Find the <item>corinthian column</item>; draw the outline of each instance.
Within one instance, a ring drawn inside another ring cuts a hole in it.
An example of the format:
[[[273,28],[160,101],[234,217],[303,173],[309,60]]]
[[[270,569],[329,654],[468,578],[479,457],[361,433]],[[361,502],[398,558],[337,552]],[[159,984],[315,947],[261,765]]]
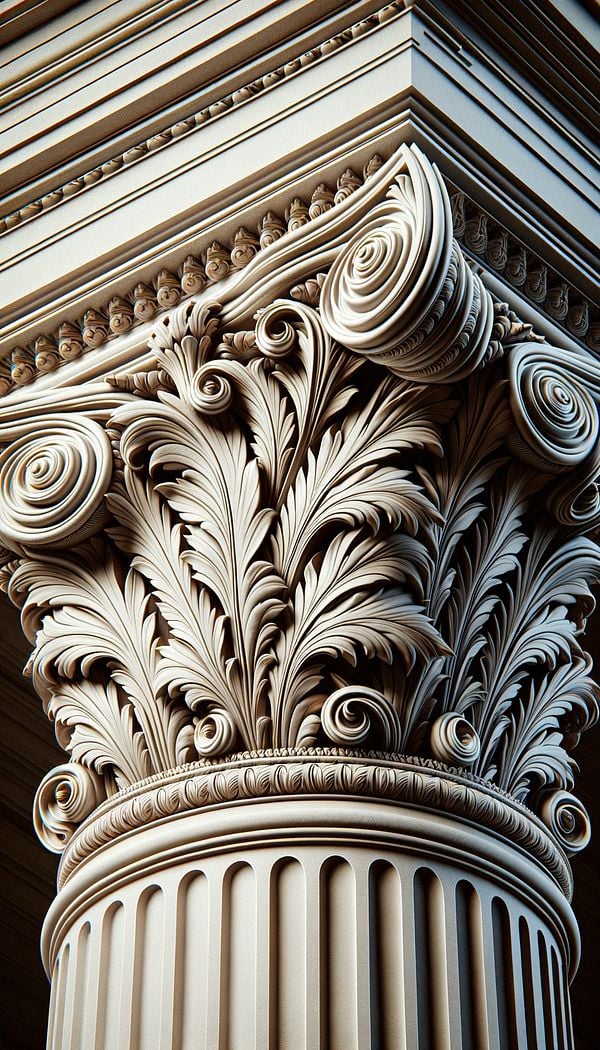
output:
[[[61,854],[58,891],[41,938],[52,991],[50,1050],[226,1050],[449,1050],[572,1046],[568,988],[579,955],[567,855],[586,846],[588,817],[574,794],[571,748],[598,713],[598,692],[580,639],[600,570],[597,544],[600,368],[589,353],[549,345],[488,291],[453,237],[450,203],[442,179],[416,147],[404,147],[373,176],[326,211],[269,243],[216,291],[209,288],[158,318],[149,340],[117,371],[35,392],[0,409],[3,579],[34,648],[28,668],[69,760],[46,776],[37,792],[35,826],[45,845]]]

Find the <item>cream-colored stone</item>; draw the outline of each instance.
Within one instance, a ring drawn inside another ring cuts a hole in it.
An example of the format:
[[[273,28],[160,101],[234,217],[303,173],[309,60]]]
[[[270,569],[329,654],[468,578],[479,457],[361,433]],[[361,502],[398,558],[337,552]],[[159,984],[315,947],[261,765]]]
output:
[[[10,48],[5,96],[23,118],[8,129],[10,212],[3,235],[14,250],[0,411],[1,575],[34,647],[28,669],[70,760],[45,776],[36,798],[35,827],[50,848],[63,851],[59,893],[44,927],[44,953],[53,984],[49,1048],[157,1047],[424,1048],[571,1047],[567,985],[578,956],[566,856],[585,847],[590,821],[575,794],[569,747],[598,714],[598,690],[579,640],[598,577],[600,371],[591,352],[597,324],[589,299],[591,190],[585,151],[481,50],[469,30],[448,31],[411,3],[334,5],[309,6],[251,4],[238,26],[221,2],[204,6],[202,47],[194,46],[202,7],[174,2],[167,8],[133,2],[60,24],[79,48],[56,54],[46,73],[42,51]],[[484,88],[511,117],[509,129],[482,100]],[[524,210],[527,182],[546,203]],[[559,234],[553,193],[566,193]],[[455,182],[451,197],[428,151]],[[472,143],[496,163],[475,164]],[[515,286],[532,303],[521,316]],[[92,35],[103,24],[105,54]]]

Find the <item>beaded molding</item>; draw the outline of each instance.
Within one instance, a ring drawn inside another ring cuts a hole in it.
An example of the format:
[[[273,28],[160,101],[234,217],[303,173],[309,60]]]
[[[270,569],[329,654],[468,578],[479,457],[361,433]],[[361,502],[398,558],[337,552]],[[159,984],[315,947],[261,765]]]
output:
[[[572,892],[572,879],[569,865],[562,850],[535,815],[504,792],[493,789],[480,778],[427,759],[371,753],[365,754],[343,750],[310,748],[302,752],[284,749],[242,753],[224,761],[187,764],[167,774],[157,774],[113,796],[99,806],[68,842],[59,869],[59,888],[63,886],[78,865],[94,851],[137,827],[191,810],[233,801],[295,795],[350,795],[402,802],[454,815],[479,823],[512,841],[530,854],[550,872],[569,900]]]
[[[257,235],[242,226],[237,230],[228,246],[215,240],[186,257],[175,272],[161,269],[151,284],[139,283],[124,296],[113,296],[101,309],[91,308],[77,321],[64,320],[50,333],[39,334],[28,346],[16,346],[0,362],[0,397],[92,349],[97,349],[134,327],[151,321],[163,312],[242,269],[260,252],[285,234],[305,225],[342,202],[379,170],[385,159],[375,152],[358,175],[352,168],[345,169],[333,187],[321,182],[312,191],[309,202],[295,196],[281,216],[270,210],[265,213],[256,227]],[[449,190],[453,213],[454,235],[460,244],[498,273],[571,336],[595,353],[600,353],[600,311],[461,191],[450,184]],[[316,303],[319,291],[309,281],[292,288],[289,293],[294,300]]]
[[[360,176],[350,167],[341,174],[333,188],[321,182],[313,190],[308,203],[299,197],[293,198],[286,209],[283,217],[270,210],[263,215],[254,233],[243,226],[237,230],[228,246],[215,240],[186,257],[176,272],[161,268],[151,285],[139,282],[126,296],[114,296],[100,309],[90,308],[76,321],[64,320],[50,333],[39,334],[28,346],[16,346],[0,362],[0,396],[17,386],[22,386],[31,382],[39,375],[54,371],[62,362],[76,359],[87,349],[98,349],[112,339],[129,331],[132,327],[152,321],[160,313],[177,306],[182,300],[200,292],[207,286],[215,285],[246,266],[259,253],[287,233],[296,230],[342,202],[380,169],[384,160],[379,154],[374,154],[364,166]],[[300,285],[291,289],[292,298],[305,299],[305,289]]]

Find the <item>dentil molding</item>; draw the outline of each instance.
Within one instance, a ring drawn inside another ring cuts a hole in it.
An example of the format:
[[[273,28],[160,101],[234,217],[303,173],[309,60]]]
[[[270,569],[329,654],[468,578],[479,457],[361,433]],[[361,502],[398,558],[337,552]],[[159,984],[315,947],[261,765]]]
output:
[[[598,579],[600,365],[587,350],[549,345],[489,292],[453,234],[452,204],[440,174],[417,147],[403,146],[359,187],[275,239],[216,290],[209,286],[158,319],[143,354],[102,381],[74,383],[49,396],[35,390],[0,413],[0,538],[5,547],[2,577],[34,648],[28,668],[70,761],[43,780],[36,802],[36,828],[51,849],[63,850],[81,822],[65,873],[101,843],[100,825],[118,831],[155,818],[148,794],[132,808],[127,791],[154,777],[158,793],[182,771],[177,806],[195,808],[198,762],[220,784],[214,765],[241,753],[286,755],[277,774],[269,763],[269,793],[306,790],[304,755],[317,755],[317,793],[327,792],[330,749],[359,754],[409,755],[443,780],[469,773],[502,824],[505,807],[534,829],[545,862],[586,845],[588,818],[575,795],[571,747],[598,715],[598,692],[579,638],[594,604],[590,588]],[[381,776],[368,790],[386,797]],[[109,822],[94,824],[99,803]]]
[[[282,214],[268,209],[254,228],[239,227],[226,245],[217,240],[209,241],[184,256],[176,269],[158,268],[151,280],[135,283],[125,295],[113,295],[100,306],[90,307],[77,319],[70,311],[52,331],[43,331],[25,344],[12,347],[0,360],[0,396],[32,382],[35,378],[54,372],[62,365],[103,349],[120,336],[147,324],[163,313],[207,288],[220,284],[246,267],[256,255],[287,233],[292,232],[340,204],[377,172],[384,162],[381,155],[374,152],[358,173],[351,167],[346,168],[332,185],[319,180],[307,200],[292,195]],[[458,243],[486,267],[499,274],[557,327],[595,353],[600,351],[600,322],[597,307],[458,188],[450,183],[454,235]],[[309,302],[318,292],[301,284],[290,289],[290,297]]]

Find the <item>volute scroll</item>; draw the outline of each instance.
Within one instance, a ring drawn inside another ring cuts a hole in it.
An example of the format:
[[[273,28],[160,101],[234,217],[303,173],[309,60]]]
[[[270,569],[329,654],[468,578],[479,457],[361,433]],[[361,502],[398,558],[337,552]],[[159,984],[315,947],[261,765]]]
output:
[[[594,605],[591,587],[600,581],[600,553],[593,537],[600,517],[598,416],[600,369],[592,356],[549,346],[490,294],[453,237],[451,206],[441,176],[416,147],[402,147],[395,158],[335,207],[276,239],[222,286],[219,304],[209,286],[156,322],[140,368],[106,379],[101,420],[68,390],[74,410],[38,413],[34,434],[25,422],[0,455],[0,540],[6,549],[3,577],[34,646],[29,669],[73,765],[111,796],[191,763],[227,761],[237,754],[353,748],[443,764],[534,810],[560,848],[575,852],[586,839],[586,819],[574,796],[573,742],[599,715],[599,693],[580,636]],[[44,788],[37,825],[91,818],[91,809],[71,805],[65,786]]]

